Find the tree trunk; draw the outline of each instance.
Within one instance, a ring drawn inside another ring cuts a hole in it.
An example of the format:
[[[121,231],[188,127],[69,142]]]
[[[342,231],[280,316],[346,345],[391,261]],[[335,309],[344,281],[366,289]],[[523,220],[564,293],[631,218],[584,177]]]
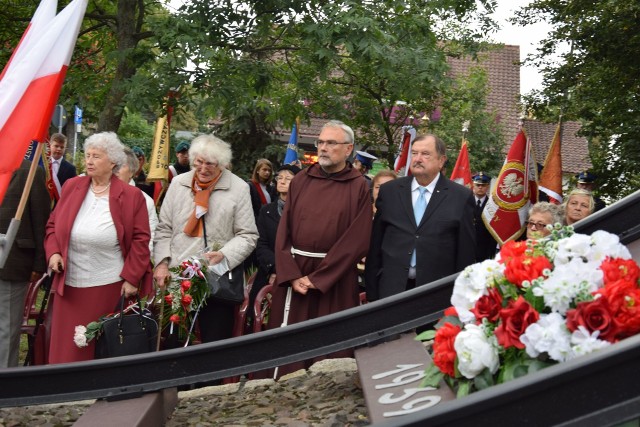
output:
[[[118,131],[124,110],[125,82],[135,74],[137,68],[135,64],[134,54],[138,41],[136,35],[137,31],[136,24],[136,9],[138,4],[138,0],[119,0],[118,3],[116,36],[117,44],[117,62],[115,75],[113,80],[106,100],[105,107],[99,116],[98,125],[98,131]],[[143,11],[138,11],[138,13],[143,13]]]

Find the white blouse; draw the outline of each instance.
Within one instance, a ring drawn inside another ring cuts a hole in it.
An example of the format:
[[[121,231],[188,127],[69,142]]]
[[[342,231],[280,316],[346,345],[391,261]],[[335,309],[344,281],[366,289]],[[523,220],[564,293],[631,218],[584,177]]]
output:
[[[79,288],[101,286],[122,280],[120,274],[124,266],[124,262],[117,237],[116,229],[111,215],[108,196],[102,197],[97,197],[89,190],[75,219],[71,233],[66,270],[66,285]]]

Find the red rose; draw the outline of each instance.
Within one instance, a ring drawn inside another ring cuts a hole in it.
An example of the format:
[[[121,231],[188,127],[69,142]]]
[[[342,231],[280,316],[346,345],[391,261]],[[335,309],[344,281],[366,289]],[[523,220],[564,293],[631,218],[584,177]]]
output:
[[[172,315],[171,315],[169,319],[170,321],[171,322],[175,324],[179,323],[181,320],[180,316],[176,314]]]
[[[520,336],[523,335],[528,326],[538,321],[539,317],[539,313],[520,295],[516,301],[510,301],[507,307],[502,309],[500,313],[501,324],[494,330],[499,344],[505,348],[514,347],[520,349],[524,349],[525,345],[520,340]]]
[[[437,330],[434,340],[433,349],[434,354],[433,359],[434,364],[445,374],[454,377],[455,375],[454,363],[456,358],[456,352],[454,346],[454,342],[456,337],[461,330],[461,326],[456,326],[447,322]]]
[[[190,304],[192,301],[192,296],[190,295],[184,295],[182,298],[182,303],[186,305]]]
[[[500,257],[503,263],[508,262],[511,258],[518,257],[523,255],[527,249],[527,243],[523,241],[508,241],[501,247],[500,252]]]
[[[633,259],[625,260],[618,258],[608,258],[600,264],[600,268],[603,272],[604,276],[604,283],[606,284],[620,280],[626,280],[634,284],[637,284],[640,274],[640,269]]]
[[[491,322],[498,322],[500,311],[502,308],[502,297],[496,288],[489,289],[489,294],[481,297],[476,303],[474,307],[470,310],[475,316],[478,321],[478,324],[482,323],[482,319],[486,318]]]
[[[602,298],[606,298],[611,315],[616,325],[617,331],[617,338],[623,338],[640,333],[640,290],[637,285],[626,280],[617,280],[617,281],[606,284],[605,287],[597,291],[596,294],[600,294]]]
[[[455,307],[452,306],[444,310],[444,316],[453,316],[458,317],[457,311],[456,311]]]
[[[173,298],[171,294],[169,294],[164,297],[164,298],[166,302],[166,303],[171,304],[173,300]]]
[[[545,269],[551,269],[551,264],[545,256],[520,256],[518,257],[514,257],[505,262],[505,277],[512,283],[520,287],[525,280],[530,282],[542,276]]]
[[[566,316],[567,321],[566,325],[571,332],[577,330],[579,326],[583,326],[591,333],[598,331],[600,332],[598,338],[608,341],[614,342],[617,328],[610,312],[609,305],[606,297],[600,297],[593,301],[584,302],[578,303],[575,309],[568,310]]]
[[[190,280],[184,280],[182,281],[181,282],[181,287],[183,291],[186,291],[190,289],[191,285],[192,284]]]

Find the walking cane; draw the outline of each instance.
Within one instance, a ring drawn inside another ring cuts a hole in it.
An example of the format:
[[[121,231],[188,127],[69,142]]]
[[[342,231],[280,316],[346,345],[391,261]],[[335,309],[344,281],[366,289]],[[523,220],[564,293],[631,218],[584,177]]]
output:
[[[284,310],[283,321],[280,327],[282,327],[287,326],[291,303],[292,293],[292,286],[288,287],[286,298]],[[278,372],[279,367],[275,367],[273,379],[276,380]]]

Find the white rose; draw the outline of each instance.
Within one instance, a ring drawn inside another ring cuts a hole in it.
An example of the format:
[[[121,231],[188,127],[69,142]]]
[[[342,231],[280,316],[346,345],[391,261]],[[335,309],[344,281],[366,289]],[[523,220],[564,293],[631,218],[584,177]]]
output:
[[[474,264],[466,268],[460,273],[456,279],[451,299],[451,304],[455,307],[461,321],[466,323],[474,321],[474,315],[469,311],[481,297],[488,294],[488,287],[495,281],[503,277],[503,272],[504,266],[495,260],[486,260],[481,263]]]
[[[547,315],[543,314],[537,322],[528,326],[524,334],[520,337],[520,341],[526,346],[526,351],[529,356],[535,358],[541,353],[548,353],[551,358],[559,362],[565,361],[572,351],[570,343],[571,335],[569,331],[566,327],[566,321],[564,317],[558,313],[552,313]]]
[[[82,348],[87,346],[88,345],[85,333],[86,333],[87,330],[85,326],[80,325],[75,327],[74,336],[74,343],[75,343],[77,347]]]
[[[495,336],[487,337],[484,327],[472,324],[467,324],[464,329],[455,337],[454,346],[458,359],[458,369],[463,376],[471,380],[486,368],[488,368],[492,374],[498,370],[499,364],[498,345]]]
[[[592,260],[599,263],[605,260],[606,257],[626,259],[630,259],[631,255],[627,248],[621,244],[617,235],[606,232],[607,231],[598,230],[591,235],[592,245],[593,243],[592,256]]]
[[[554,261],[555,265],[564,264],[577,257],[579,258],[590,259],[591,253],[591,236],[580,234],[575,234],[567,238],[559,240],[557,252]]]

